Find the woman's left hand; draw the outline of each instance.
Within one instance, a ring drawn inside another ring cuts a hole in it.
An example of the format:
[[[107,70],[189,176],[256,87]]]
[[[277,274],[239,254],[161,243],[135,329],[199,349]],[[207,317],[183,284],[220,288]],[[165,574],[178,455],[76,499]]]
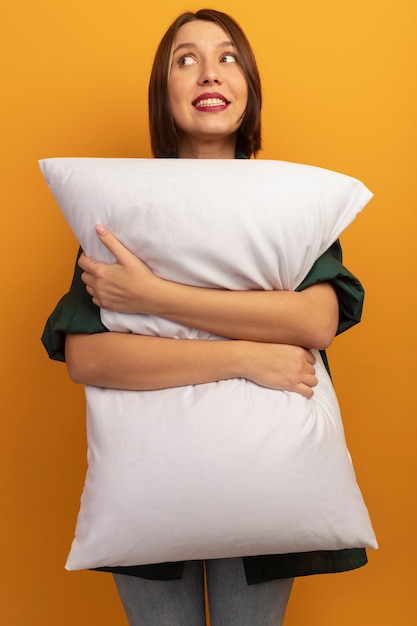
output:
[[[162,280],[154,275],[147,265],[139,259],[117,240],[111,232],[98,224],[96,231],[100,240],[117,260],[112,264],[101,263],[83,254],[79,258],[78,264],[83,271],[81,277],[86,286],[87,291],[92,297],[94,304],[101,307],[124,313],[151,313],[150,306],[151,296],[157,281]]]

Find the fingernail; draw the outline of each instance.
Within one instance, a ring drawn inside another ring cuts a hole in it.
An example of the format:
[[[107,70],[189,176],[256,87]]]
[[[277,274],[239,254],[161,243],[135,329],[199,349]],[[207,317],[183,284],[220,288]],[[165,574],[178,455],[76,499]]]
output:
[[[96,225],[95,230],[96,228],[96,233],[99,235],[105,235],[107,234],[107,230],[102,226],[100,225]]]

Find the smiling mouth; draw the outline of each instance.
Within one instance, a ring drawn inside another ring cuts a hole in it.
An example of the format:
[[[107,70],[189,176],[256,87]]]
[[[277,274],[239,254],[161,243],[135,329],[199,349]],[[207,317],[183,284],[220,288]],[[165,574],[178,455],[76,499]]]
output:
[[[226,106],[226,105],[230,104],[230,102],[221,98],[214,97],[212,98],[205,98],[198,100],[197,100],[192,103],[194,107],[199,108]]]

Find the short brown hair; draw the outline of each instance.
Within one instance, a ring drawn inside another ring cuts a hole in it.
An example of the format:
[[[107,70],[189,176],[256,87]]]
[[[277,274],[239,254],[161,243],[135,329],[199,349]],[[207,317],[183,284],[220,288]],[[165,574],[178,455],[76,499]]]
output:
[[[178,137],[170,105],[168,94],[168,82],[173,44],[178,31],[184,24],[197,20],[201,20],[216,23],[228,34],[237,50],[239,61],[248,85],[248,103],[237,136],[237,149],[241,151],[248,157],[255,156],[261,147],[261,111],[262,99],[260,78],[254,54],[247,38],[240,26],[231,17],[224,13],[209,9],[202,9],[195,13],[187,12],[178,16],[165,33],[157,49],[151,74],[148,93],[149,121],[152,151],[155,157],[167,157],[175,155],[177,149]]]

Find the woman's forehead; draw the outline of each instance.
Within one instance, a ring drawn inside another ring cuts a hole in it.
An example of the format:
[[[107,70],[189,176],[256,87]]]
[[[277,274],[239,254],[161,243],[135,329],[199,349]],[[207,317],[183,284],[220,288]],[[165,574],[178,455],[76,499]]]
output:
[[[178,29],[173,46],[174,50],[178,45],[191,44],[195,45],[207,43],[213,43],[217,44],[226,43],[232,43],[229,36],[222,27],[215,23],[203,20],[194,20],[183,25]]]

